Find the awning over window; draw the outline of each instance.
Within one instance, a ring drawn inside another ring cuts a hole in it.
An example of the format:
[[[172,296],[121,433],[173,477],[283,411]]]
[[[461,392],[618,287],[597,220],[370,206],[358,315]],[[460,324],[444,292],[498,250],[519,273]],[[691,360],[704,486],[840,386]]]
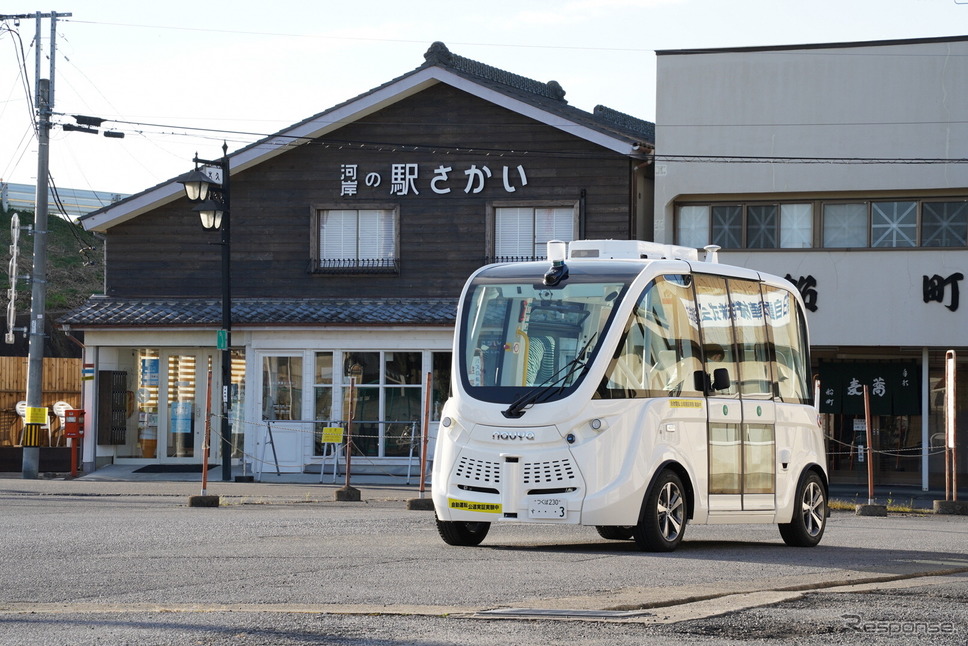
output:
[[[871,415],[921,415],[918,363],[913,361],[905,362],[821,362],[819,366],[821,389],[820,412],[864,415],[863,385],[869,386]]]

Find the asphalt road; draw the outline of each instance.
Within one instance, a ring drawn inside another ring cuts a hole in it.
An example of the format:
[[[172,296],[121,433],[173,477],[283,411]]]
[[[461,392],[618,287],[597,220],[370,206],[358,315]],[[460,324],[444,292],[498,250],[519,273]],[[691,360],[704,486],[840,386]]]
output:
[[[408,511],[400,499],[345,503],[314,499],[239,498],[215,508],[190,508],[182,496],[49,494],[0,488],[0,644],[192,644],[487,645],[728,643],[867,644],[929,643],[968,646],[968,518],[949,516],[858,517],[849,512],[834,512],[821,546],[804,549],[786,547],[772,526],[688,526],[684,543],[672,554],[637,553],[631,542],[602,540],[592,528],[496,525],[480,548],[448,547],[437,537],[432,512]]]

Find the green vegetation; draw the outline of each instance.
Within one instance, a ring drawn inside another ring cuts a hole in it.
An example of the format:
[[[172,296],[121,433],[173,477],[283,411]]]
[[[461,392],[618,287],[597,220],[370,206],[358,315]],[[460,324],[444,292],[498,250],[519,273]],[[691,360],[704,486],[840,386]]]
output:
[[[934,510],[915,507],[916,504],[912,498],[906,503],[889,498],[886,504],[889,513],[922,514],[931,514]],[[845,500],[831,499],[828,503],[829,509],[837,511],[854,511],[857,504],[861,504],[862,501],[855,496],[853,500]]]
[[[103,242],[84,230],[78,225],[52,215],[48,221],[48,270],[47,311],[52,312],[62,312],[79,306],[92,294],[103,292]],[[21,229],[19,239],[19,259],[17,273],[18,312],[28,312],[30,300],[30,283],[22,277],[31,275],[32,267],[34,236]],[[14,211],[6,213],[0,212],[0,251],[3,255],[0,276],[0,294],[5,305],[10,284],[9,271],[11,236],[10,224]],[[33,225],[33,213],[29,211],[17,211],[21,228]]]

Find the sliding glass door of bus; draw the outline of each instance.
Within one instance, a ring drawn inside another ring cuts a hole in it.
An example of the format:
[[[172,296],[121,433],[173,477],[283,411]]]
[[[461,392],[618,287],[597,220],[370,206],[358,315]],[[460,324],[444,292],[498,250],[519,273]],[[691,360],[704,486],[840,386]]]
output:
[[[704,275],[696,275],[696,290],[707,379],[708,503],[710,511],[767,511],[775,509],[775,439],[776,407],[774,402],[767,326],[759,282]]]

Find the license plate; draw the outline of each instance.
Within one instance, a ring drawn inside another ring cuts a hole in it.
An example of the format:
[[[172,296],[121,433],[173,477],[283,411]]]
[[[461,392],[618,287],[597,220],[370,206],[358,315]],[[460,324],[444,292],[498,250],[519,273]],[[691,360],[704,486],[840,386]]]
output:
[[[530,498],[528,504],[529,518],[566,518],[567,512],[565,500],[561,498],[548,497],[546,498]]]

